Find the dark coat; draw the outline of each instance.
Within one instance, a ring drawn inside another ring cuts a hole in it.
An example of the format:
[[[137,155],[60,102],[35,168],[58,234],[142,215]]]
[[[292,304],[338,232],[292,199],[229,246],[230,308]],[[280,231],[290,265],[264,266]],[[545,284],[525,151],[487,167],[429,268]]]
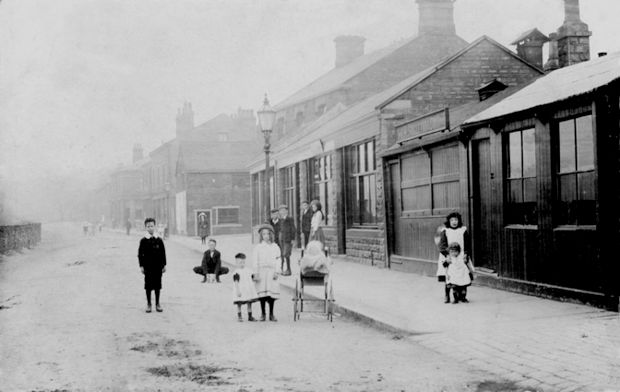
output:
[[[147,238],[145,237],[141,239],[138,251],[139,266],[144,268],[145,272],[161,272],[166,265],[166,257],[164,243],[162,239],[158,237],[153,237]]]
[[[206,223],[201,223],[199,227],[199,233],[200,237],[204,238],[208,236],[209,234],[209,227],[208,223],[204,222]]]
[[[161,280],[163,269],[166,265],[166,257],[164,243],[162,239],[157,237],[153,237],[147,238],[145,237],[141,239],[138,251],[139,264],[144,270],[144,288],[147,290],[158,290],[162,288]]]
[[[276,223],[270,218],[267,223],[271,225],[273,227],[274,231],[274,242],[276,242],[279,246],[280,244],[280,234],[282,219],[278,219],[278,222]]]
[[[284,219],[280,219],[279,223],[280,227],[280,240],[281,238],[280,244],[290,243],[295,240],[296,234],[296,230],[294,220],[292,217],[288,216]]]
[[[204,271],[209,274],[214,274],[219,275],[221,268],[221,255],[218,250],[214,250],[213,257],[211,257],[211,252],[212,251],[208,250],[204,252],[202,261],[201,265]]]
[[[309,233],[311,230],[311,221],[313,216],[313,212],[311,208],[307,208],[309,209],[304,213],[302,211],[301,224],[301,232],[304,233]]]

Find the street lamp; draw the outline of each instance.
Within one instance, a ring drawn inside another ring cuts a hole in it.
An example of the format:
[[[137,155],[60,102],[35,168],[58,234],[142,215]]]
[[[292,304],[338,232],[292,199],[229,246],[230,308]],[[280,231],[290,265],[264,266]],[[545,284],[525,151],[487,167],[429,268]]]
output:
[[[266,220],[269,219],[270,205],[269,168],[270,136],[274,126],[276,112],[270,105],[266,93],[265,96],[262,108],[257,113],[260,127],[264,137],[265,166],[264,187],[265,213]]]

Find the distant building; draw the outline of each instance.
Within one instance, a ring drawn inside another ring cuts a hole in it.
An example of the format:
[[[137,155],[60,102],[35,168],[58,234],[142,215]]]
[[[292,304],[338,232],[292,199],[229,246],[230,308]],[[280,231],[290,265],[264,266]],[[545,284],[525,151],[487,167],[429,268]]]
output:
[[[118,170],[112,175],[111,188],[112,211],[115,221],[124,222],[129,219],[138,223],[149,217],[153,217],[160,223],[166,224],[172,234],[198,235],[197,222],[201,218],[208,223],[210,235],[246,232],[250,230],[249,218],[250,214],[249,180],[247,166],[248,158],[258,151],[256,140],[256,122],[253,111],[240,109],[233,115],[222,114],[198,126],[194,126],[194,113],[190,103],[185,103],[178,112],[176,122],[176,137],[153,150],[144,159],[140,148],[134,148],[134,163]]]

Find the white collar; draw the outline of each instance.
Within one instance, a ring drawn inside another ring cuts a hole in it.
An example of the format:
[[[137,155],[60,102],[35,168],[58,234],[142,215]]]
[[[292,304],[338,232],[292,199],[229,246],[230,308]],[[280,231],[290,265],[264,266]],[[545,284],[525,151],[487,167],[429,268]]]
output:
[[[153,235],[151,235],[151,234],[147,232],[145,236],[145,238],[149,239],[152,238],[159,238],[157,233],[155,231]]]

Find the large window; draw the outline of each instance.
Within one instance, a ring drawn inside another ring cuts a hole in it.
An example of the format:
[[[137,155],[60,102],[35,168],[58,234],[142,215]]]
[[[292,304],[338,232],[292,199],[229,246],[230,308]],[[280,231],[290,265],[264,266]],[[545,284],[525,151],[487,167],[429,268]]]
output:
[[[377,221],[377,213],[376,209],[377,205],[376,173],[375,142],[372,140],[356,145],[347,147],[349,183],[349,207],[351,223],[353,226],[366,225],[376,225]]]
[[[320,201],[325,219],[325,224],[329,224],[329,197],[332,187],[331,183],[332,173],[332,162],[331,155],[326,155],[311,160],[312,190],[312,199],[316,199]]]
[[[262,188],[260,182],[259,173],[253,173],[251,179],[252,206],[252,224],[255,225],[261,224],[263,220],[261,217],[263,209],[262,204],[262,194],[261,196]]]
[[[560,225],[595,225],[596,204],[595,199],[594,142],[591,114],[584,116],[560,122],[558,128],[558,141],[559,147],[557,167],[558,171],[557,176],[557,208],[556,223]]]
[[[216,207],[212,208],[216,211],[216,225],[239,224],[239,206],[231,206],[229,207]]]
[[[506,208],[506,221],[508,224],[537,225],[537,207],[536,169],[535,146],[535,128],[530,128],[524,130],[508,133],[506,139],[507,139],[506,148],[507,149],[506,160],[507,173],[506,178],[507,199]]]
[[[443,215],[448,212],[459,208],[460,200],[459,169],[459,151],[457,146],[452,145],[421,152],[406,156],[401,159],[401,209],[405,215]]]
[[[287,167],[280,170],[281,182],[282,180],[283,198],[284,203],[288,206],[289,211],[289,215],[296,219],[297,213],[296,186],[296,166],[292,165]]]

